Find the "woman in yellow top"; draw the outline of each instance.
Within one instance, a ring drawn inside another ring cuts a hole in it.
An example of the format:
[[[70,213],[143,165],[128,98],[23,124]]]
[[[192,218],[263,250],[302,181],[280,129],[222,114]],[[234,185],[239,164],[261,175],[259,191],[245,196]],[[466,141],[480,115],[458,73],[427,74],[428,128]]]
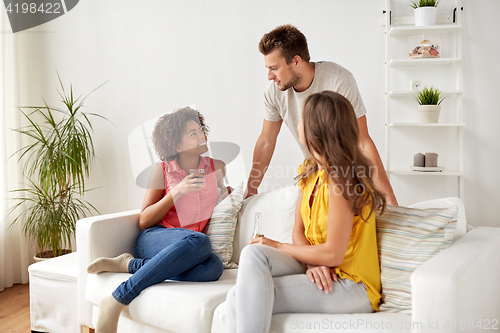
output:
[[[375,211],[385,209],[385,197],[375,188],[372,176],[376,170],[362,153],[359,146],[359,130],[355,114],[349,100],[331,90],[309,96],[306,101],[298,128],[301,141],[311,154],[299,168],[298,182],[301,192],[296,205],[292,244],[281,243],[264,237],[255,238],[241,251],[237,282],[227,295],[226,322],[230,333],[248,332],[252,333],[269,332],[272,315],[280,313],[365,313],[378,311],[381,287],[376,235]]]

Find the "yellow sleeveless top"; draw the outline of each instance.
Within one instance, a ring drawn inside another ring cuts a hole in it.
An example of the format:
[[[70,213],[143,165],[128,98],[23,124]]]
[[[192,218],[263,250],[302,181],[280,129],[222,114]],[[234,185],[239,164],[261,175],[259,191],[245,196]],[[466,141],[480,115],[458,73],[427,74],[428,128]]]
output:
[[[367,288],[368,296],[374,310],[378,312],[381,294],[380,270],[377,245],[375,212],[369,217],[368,222],[364,222],[360,216],[354,216],[353,227],[347,250],[341,265],[334,268],[335,273],[342,279],[346,278],[356,282],[363,282]],[[303,194],[303,199],[301,205],[301,214],[305,229],[305,236],[311,245],[315,245],[325,243],[327,238],[328,198],[328,179],[325,178],[325,171],[321,170],[308,178],[307,182],[301,181],[298,184]],[[311,207],[309,204],[316,182],[318,185]],[[365,206],[363,210],[364,216],[367,216],[371,208],[370,206]],[[299,175],[304,167],[303,163],[299,168]]]

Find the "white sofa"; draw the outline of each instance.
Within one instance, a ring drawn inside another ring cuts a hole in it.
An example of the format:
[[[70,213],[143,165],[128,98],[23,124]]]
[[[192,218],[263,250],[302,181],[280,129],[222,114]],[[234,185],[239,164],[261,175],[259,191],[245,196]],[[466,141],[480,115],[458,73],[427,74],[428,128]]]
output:
[[[451,246],[417,268],[412,275],[412,315],[382,312],[370,314],[336,315],[314,314],[281,314],[273,316],[271,332],[438,332],[477,331],[476,325],[488,321],[491,328],[498,327],[500,318],[500,290],[496,281],[500,275],[500,228],[476,227],[465,234],[466,224],[463,204],[456,198],[450,202],[459,202],[460,210],[456,240]],[[225,298],[228,291],[235,283],[237,269],[226,269],[219,281],[206,283],[195,283],[168,281],[146,289],[123,311],[119,323],[119,332],[177,332],[181,333],[226,332],[225,321]],[[130,274],[118,273],[104,273],[93,275],[85,273],[87,265],[98,257],[113,257],[125,252],[133,253],[135,239],[140,231],[138,224],[138,210],[83,219],[77,222],[79,322],[85,329],[95,327],[100,299],[111,293]],[[234,245],[233,261],[238,262],[239,253],[249,240],[253,226],[253,216],[256,211],[263,212],[266,236],[283,241],[291,242],[294,209],[298,194],[298,187],[291,186],[271,192],[260,194],[245,200],[239,216]],[[418,208],[449,206],[448,198],[413,205]]]

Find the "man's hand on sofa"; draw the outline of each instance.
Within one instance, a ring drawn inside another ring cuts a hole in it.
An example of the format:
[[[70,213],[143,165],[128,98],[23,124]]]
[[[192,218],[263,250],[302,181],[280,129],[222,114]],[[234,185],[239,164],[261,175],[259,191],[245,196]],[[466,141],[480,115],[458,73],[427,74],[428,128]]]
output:
[[[245,199],[252,196],[257,195],[258,193],[257,189],[247,187],[244,194],[244,199]]]
[[[332,291],[332,280],[337,283],[337,276],[332,268],[326,266],[322,266],[306,265],[308,269],[307,268],[306,274],[311,282],[316,283],[318,289],[323,290],[326,294]]]

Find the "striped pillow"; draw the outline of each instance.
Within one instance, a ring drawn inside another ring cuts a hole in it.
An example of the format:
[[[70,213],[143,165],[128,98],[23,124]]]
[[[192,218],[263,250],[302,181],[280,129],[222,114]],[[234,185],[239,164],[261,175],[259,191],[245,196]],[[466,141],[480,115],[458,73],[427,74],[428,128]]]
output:
[[[208,229],[207,234],[211,241],[211,251],[221,259],[224,265],[224,268],[237,268],[237,263],[230,262],[233,252],[233,242],[238,215],[240,208],[241,210],[244,193],[244,185],[243,182],[234,189],[232,193],[218,204],[213,210]]]
[[[458,207],[454,206],[443,209],[419,209],[388,205],[384,213],[376,218],[377,234],[381,272],[382,295],[380,311],[393,312],[399,312],[411,315],[411,290],[410,277],[415,269],[451,244],[458,217]]]

